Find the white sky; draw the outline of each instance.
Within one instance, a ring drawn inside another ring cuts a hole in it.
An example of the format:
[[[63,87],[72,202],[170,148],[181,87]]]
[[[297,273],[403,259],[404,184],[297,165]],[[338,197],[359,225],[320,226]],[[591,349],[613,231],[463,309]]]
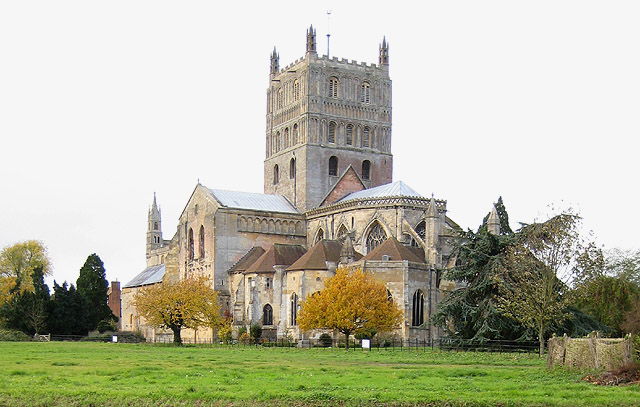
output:
[[[640,135],[640,1],[424,1],[419,9],[404,2],[274,2],[138,1],[19,1],[0,1],[0,248],[25,239],[40,239],[48,246],[56,281],[75,281],[87,256],[95,252],[104,260],[108,279],[126,282],[145,268],[146,216],[155,190],[162,210],[164,238],[173,237],[177,219],[198,180],[210,188],[262,192],[265,117],[270,53],[276,45],[282,67],[305,55],[305,31],[312,22],[317,29],[319,54],[326,54],[327,9],[331,9],[331,55],[361,62],[377,62],[379,44],[385,35],[390,44],[390,73],[393,83],[393,128],[394,180],[401,180],[424,195],[448,200],[448,215],[465,228],[476,228],[498,197],[503,196],[513,226],[534,220],[551,203],[577,206],[599,243],[607,247],[638,248],[638,139]]]

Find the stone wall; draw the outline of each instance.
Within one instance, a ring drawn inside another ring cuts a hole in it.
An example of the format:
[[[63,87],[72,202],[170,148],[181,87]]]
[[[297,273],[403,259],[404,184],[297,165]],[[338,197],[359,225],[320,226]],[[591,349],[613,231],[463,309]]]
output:
[[[550,339],[548,344],[547,367],[560,366],[564,366],[570,368],[586,370],[591,369],[602,369],[611,370],[629,363],[632,361],[632,349],[631,338],[629,335],[624,338],[598,338],[594,337],[582,338],[570,338],[565,335],[564,337],[555,337]]]

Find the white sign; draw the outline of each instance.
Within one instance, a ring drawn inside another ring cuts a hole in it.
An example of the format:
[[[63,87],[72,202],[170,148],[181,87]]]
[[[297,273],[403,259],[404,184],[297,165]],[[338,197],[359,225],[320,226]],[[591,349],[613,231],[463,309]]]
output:
[[[362,348],[365,349],[370,349],[371,345],[371,343],[370,339],[362,339],[361,344]]]
[[[117,343],[118,342],[118,338],[117,335],[113,335],[112,337],[112,341],[113,343]]]

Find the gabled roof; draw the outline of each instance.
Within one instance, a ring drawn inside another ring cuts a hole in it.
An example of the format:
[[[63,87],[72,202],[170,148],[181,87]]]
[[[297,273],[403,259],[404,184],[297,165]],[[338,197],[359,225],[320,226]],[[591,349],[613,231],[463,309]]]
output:
[[[319,206],[329,205],[340,200],[342,198],[351,193],[361,191],[367,189],[362,180],[353,167],[350,164],[347,168],[322,200]]]
[[[286,269],[287,271],[306,270],[328,270],[327,262],[331,262],[338,263],[343,246],[344,245],[340,241],[332,240],[322,240],[317,243],[306,253],[290,266]],[[356,252],[356,260],[359,260],[363,256]]]
[[[165,273],[165,264],[160,264],[162,265],[157,265],[148,267],[143,271],[123,286],[122,288],[135,287],[158,283],[162,282],[163,277]]]
[[[367,198],[377,198],[397,196],[423,198],[421,195],[401,181],[381,185],[380,186],[352,193],[339,200],[338,202],[345,202],[351,200]]]
[[[424,253],[421,249],[413,248],[406,246],[401,243],[394,237],[389,237],[388,239],[361,259],[366,261],[369,260],[381,261],[384,255],[388,256],[390,261],[396,261],[405,260],[418,263],[424,263]]]
[[[269,248],[269,249],[244,271],[244,274],[274,272],[274,266],[282,266],[287,267],[291,265],[302,256],[304,255],[306,251],[303,246],[299,245],[278,244],[276,243]]]
[[[257,261],[265,252],[264,248],[257,246],[253,247],[234,264],[228,271],[230,273],[238,273],[246,271],[248,267]]]
[[[252,210],[287,213],[300,213],[296,207],[283,196],[277,195],[222,190],[214,189],[210,189],[213,196],[222,206],[230,208],[247,209]]]

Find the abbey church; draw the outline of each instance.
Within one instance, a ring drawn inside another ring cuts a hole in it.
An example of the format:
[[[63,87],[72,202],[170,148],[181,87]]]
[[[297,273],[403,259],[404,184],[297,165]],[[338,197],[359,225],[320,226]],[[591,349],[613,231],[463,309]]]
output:
[[[217,292],[224,312],[232,317],[234,330],[258,322],[263,328],[263,336],[307,338],[318,333],[300,331],[297,324],[297,314],[305,297],[319,291],[339,266],[365,268],[386,284],[390,298],[405,311],[402,326],[391,334],[404,339],[436,338],[440,333],[427,323],[437,304],[455,284],[442,279],[442,271],[453,266],[452,242],[459,227],[447,217],[446,201],[422,195],[400,181],[393,182],[391,80],[389,76],[389,47],[384,38],[379,47],[378,64],[369,64],[317,55],[316,32],[311,26],[306,34],[306,51],[303,57],[281,69],[276,49],[271,55],[265,132],[264,193],[218,190],[197,183],[179,218],[177,230],[169,241],[163,238],[161,216],[155,197],[149,213],[146,252],[147,268],[122,287],[122,330],[140,330],[150,341],[170,333],[147,326],[133,306],[133,296],[142,287],[196,275],[205,275]],[[214,332],[204,329],[197,332],[186,330],[182,338],[211,339]],[[489,227],[500,227],[494,209],[490,216]]]

